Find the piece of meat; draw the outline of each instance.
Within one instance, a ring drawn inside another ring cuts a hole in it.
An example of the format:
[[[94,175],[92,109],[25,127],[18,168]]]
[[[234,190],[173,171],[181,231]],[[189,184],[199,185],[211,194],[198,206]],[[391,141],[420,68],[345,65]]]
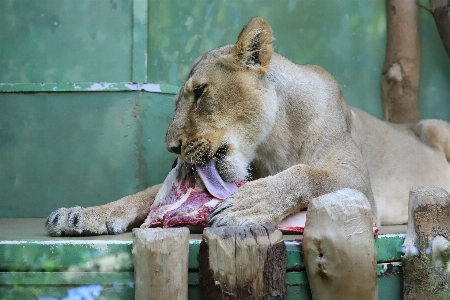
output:
[[[195,166],[178,160],[177,164],[169,173],[156,197],[154,202],[151,207],[148,215],[141,228],[154,227],[168,227],[189,225],[192,226],[200,226],[204,227],[208,222],[208,215],[218,204],[238,190],[238,188],[247,182],[232,183],[224,182],[220,177],[215,166],[214,159],[201,166]],[[287,218],[277,226],[281,231],[303,232],[306,216],[306,212],[301,212]]]
[[[279,223],[276,227],[282,231],[285,232],[304,232],[304,227],[305,227],[307,211],[301,211],[299,212],[287,217]]]
[[[228,183],[223,181],[218,173],[214,159],[201,166],[196,166],[183,162],[179,159],[174,168],[170,171],[158,193],[146,219],[140,228],[185,226],[186,225],[203,227],[207,225],[209,213],[225,199],[237,191],[239,187],[246,183],[245,181],[237,183]],[[303,233],[306,221],[306,211],[301,211],[286,218],[277,225],[277,228],[284,232],[290,232]],[[373,229],[375,239],[378,235],[378,230],[375,219]]]
[[[197,174],[194,166],[179,161],[175,167],[169,173],[158,193],[146,219],[144,223],[141,227],[167,227],[187,225],[198,226],[205,226],[208,221],[208,213],[222,201],[215,198],[210,194]]]

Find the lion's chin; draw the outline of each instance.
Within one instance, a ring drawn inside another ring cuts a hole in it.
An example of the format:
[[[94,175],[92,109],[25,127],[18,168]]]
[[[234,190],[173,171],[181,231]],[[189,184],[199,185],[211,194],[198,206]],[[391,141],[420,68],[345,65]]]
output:
[[[226,182],[239,182],[244,180],[249,181],[250,180],[249,175],[249,168],[250,162],[242,154],[238,153],[227,153],[227,155],[222,157],[218,159],[216,165],[218,172],[223,180]]]

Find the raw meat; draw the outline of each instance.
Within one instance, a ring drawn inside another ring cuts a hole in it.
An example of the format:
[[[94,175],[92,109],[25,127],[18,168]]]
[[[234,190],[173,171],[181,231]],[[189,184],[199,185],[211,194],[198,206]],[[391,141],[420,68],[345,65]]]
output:
[[[178,160],[177,164],[169,173],[156,197],[154,202],[145,221],[141,226],[142,228],[155,227],[167,227],[182,226],[186,225],[203,227],[207,225],[209,213],[224,200],[236,192],[246,182],[232,183],[224,182],[219,175],[215,165],[215,161],[211,160],[204,165],[200,166],[195,166]],[[301,211],[286,218],[277,225],[277,228],[284,232],[292,232],[303,233],[306,221],[306,211]],[[373,229],[375,239],[378,235],[378,230],[375,219]]]
[[[282,231],[285,232],[304,232],[304,227],[305,227],[307,211],[301,211],[299,212],[287,217],[279,223],[276,227]]]
[[[168,227],[185,225],[200,226],[205,226],[208,221],[208,213],[219,204],[221,200],[215,198],[208,192],[199,176],[198,177],[194,166],[179,161],[176,166],[170,172],[157,195],[148,215],[144,223],[141,227]]]
[[[168,227],[188,225],[205,227],[208,222],[208,215],[217,205],[237,191],[239,187],[246,183],[245,180],[236,184],[232,183],[224,182],[219,175],[215,166],[215,161],[211,160],[201,166],[195,166],[178,160],[177,164],[170,172],[157,195],[154,202],[144,223],[141,227]],[[287,218],[276,227],[283,231],[303,232],[306,216],[306,212],[301,212]]]

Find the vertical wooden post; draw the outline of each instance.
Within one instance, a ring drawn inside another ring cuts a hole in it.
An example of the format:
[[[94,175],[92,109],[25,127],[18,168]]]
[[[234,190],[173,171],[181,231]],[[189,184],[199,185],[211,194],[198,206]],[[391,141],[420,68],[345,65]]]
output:
[[[286,249],[281,232],[273,227],[255,225],[250,227],[235,226],[231,227],[205,228],[200,248],[200,268],[202,299],[218,300],[223,299],[286,299],[286,285],[285,281],[286,271]]]
[[[385,60],[382,73],[381,81],[382,99],[384,111],[384,119],[391,122],[398,123],[405,123],[419,120],[418,98],[420,69],[420,46],[419,23],[419,7],[416,0],[386,0],[387,38]]]
[[[412,187],[410,193],[409,207],[408,226],[404,244],[405,255],[402,258],[402,263],[404,283],[404,295],[403,299],[428,299],[432,300],[445,299],[449,299],[450,289],[450,194],[442,188],[428,187]]]
[[[338,300],[357,299],[378,299],[377,278],[377,266],[375,245],[373,235],[373,217],[368,199],[359,191],[348,189],[344,189],[315,198],[309,204],[303,240],[304,259],[313,299],[334,299]]]
[[[143,229],[133,229],[133,248],[132,252],[135,271],[135,299],[140,300],[148,299],[153,300],[170,299],[187,300],[188,294],[188,266],[189,244],[189,230],[186,228],[147,228]]]

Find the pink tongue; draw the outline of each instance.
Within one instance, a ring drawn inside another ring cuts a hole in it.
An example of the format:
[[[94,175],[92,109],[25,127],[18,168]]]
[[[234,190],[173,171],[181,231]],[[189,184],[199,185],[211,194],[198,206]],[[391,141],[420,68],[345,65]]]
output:
[[[217,170],[215,161],[212,159],[205,164],[201,165],[196,165],[197,171],[205,186],[211,195],[215,196],[214,197],[222,200],[227,198],[236,192],[238,188],[236,184],[223,181],[219,174]]]

